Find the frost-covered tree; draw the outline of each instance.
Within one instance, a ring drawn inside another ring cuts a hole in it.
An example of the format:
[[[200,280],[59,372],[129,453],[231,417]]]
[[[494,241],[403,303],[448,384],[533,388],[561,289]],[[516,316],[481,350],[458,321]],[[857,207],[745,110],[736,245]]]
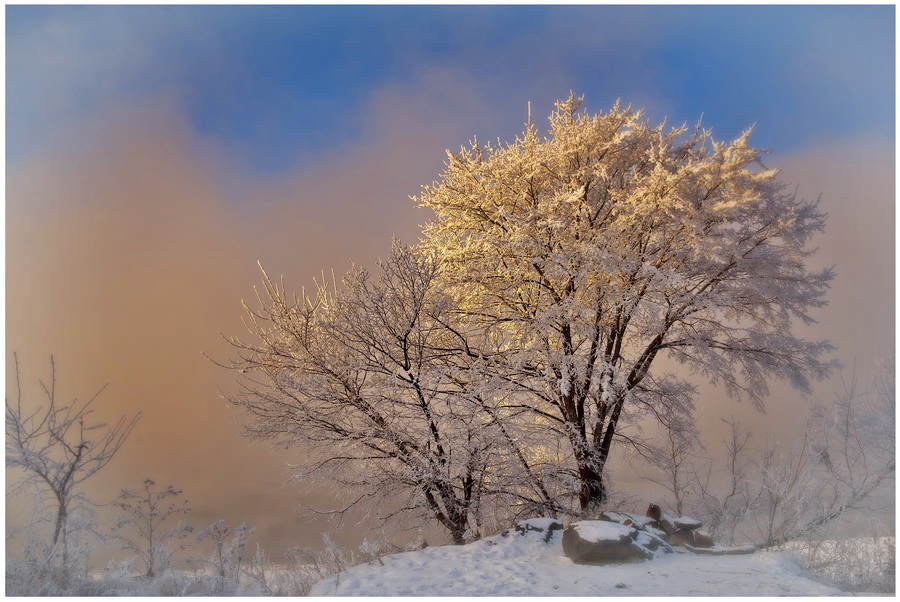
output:
[[[895,396],[893,366],[882,370],[880,381],[870,390],[861,391],[855,374],[847,381],[841,380],[843,388],[832,403],[818,403],[814,405],[806,434],[786,450],[770,444],[757,464],[759,473],[757,480],[763,516],[756,523],[759,546],[772,547],[805,537],[856,511],[874,518],[891,512],[894,507],[892,492],[895,469]]]
[[[122,447],[140,418],[140,412],[130,418],[123,415],[114,423],[91,422],[93,411],[92,405],[105,388],[101,389],[86,401],[61,402],[58,397],[55,361],[51,355],[51,377],[49,384],[39,381],[45,399],[24,404],[17,357],[15,362],[16,394],[14,401],[6,400],[6,466],[22,470],[24,477],[11,491],[30,486],[50,498],[54,514],[49,550],[65,568],[69,559],[69,521],[73,506],[79,498],[78,486],[104,468],[114,457]]]
[[[820,400],[811,405],[806,427],[780,442],[772,435],[759,441],[735,419],[722,421],[728,427],[721,445],[704,459],[698,442],[683,438],[684,426],[663,422],[656,453],[650,456],[653,471],[647,479],[663,488],[674,511],[699,518],[718,542],[728,544],[753,544],[760,548],[788,546],[793,552],[821,552],[835,536],[846,537],[848,532],[869,537],[889,531],[881,521],[892,515],[895,462],[895,401],[893,365],[879,365],[872,386],[863,389],[855,376],[840,379],[842,388],[831,403]]]
[[[424,188],[416,201],[437,215],[426,227],[422,248],[440,260],[442,288],[454,297],[458,316],[469,330],[483,330],[493,344],[476,352],[502,366],[502,377],[520,388],[513,403],[530,414],[532,425],[564,443],[575,468],[573,485],[581,510],[605,501],[604,473],[614,441],[623,440],[622,426],[644,414],[690,414],[691,395],[682,380],[662,371],[659,360],[666,357],[723,386],[730,394],[762,404],[769,379],[783,379],[804,392],[829,369],[821,359],[829,344],[804,340],[792,333],[795,323],[812,324],[810,310],[823,305],[832,270],[815,272],[807,268],[809,238],[824,227],[825,218],[815,203],[798,200],[761,161],[761,151],[749,145],[749,130],[731,143],[714,142],[709,129],[650,127],[641,112],[615,105],[609,112],[592,115],[580,110],[583,100],[572,95],[551,114],[549,136],[541,139],[532,124],[511,144],[494,146],[475,143],[450,156],[440,180]]]
[[[509,428],[504,428],[498,401],[485,380],[475,378],[466,336],[447,323],[451,300],[436,286],[437,264],[396,243],[388,260],[382,264],[380,278],[361,268],[352,269],[341,284],[321,282],[314,296],[292,296],[266,275],[258,309],[247,307],[251,341],[231,340],[241,357],[231,366],[243,373],[243,393],[233,399],[248,415],[247,434],[253,438],[274,440],[284,447],[302,446],[304,463],[296,467],[300,478],[323,475],[350,487],[357,503],[380,494],[402,502],[395,512],[416,511],[436,520],[457,544],[478,535],[492,508],[485,500],[501,495],[519,495],[517,500],[551,504],[536,472],[516,473],[515,483],[502,479],[509,460],[524,470],[531,468]]]

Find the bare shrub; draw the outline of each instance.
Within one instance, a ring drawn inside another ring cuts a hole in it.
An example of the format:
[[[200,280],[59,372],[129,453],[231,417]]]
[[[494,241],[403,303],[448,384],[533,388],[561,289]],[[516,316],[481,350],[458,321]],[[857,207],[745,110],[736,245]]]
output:
[[[124,549],[132,550],[142,565],[145,577],[152,579],[162,574],[169,566],[172,555],[179,547],[176,542],[182,539],[194,529],[191,525],[180,521],[176,521],[177,517],[186,514],[191,510],[186,499],[178,500],[183,492],[170,485],[163,489],[154,490],[155,482],[146,478],[140,491],[122,491],[114,503],[121,513],[115,527],[115,537],[124,543]]]
[[[208,566],[211,572],[210,594],[223,595],[229,593],[236,593],[240,588],[240,579],[245,566],[247,551],[247,541],[255,530],[243,524],[233,529],[228,527],[224,520],[217,520],[198,535],[197,542],[209,539],[214,543],[214,550],[208,562]]]

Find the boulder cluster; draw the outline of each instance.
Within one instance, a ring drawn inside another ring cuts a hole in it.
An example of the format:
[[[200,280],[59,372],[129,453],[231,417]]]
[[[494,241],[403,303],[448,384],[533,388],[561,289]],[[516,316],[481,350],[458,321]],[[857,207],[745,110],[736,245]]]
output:
[[[675,518],[662,512],[658,505],[651,503],[645,515],[614,511],[601,511],[596,520],[585,520],[575,521],[566,526],[558,519],[548,518],[534,518],[519,522],[514,528],[508,529],[500,535],[507,537],[518,537],[548,545],[559,545],[560,537],[564,554],[577,564],[605,564],[649,560],[661,554],[680,552],[715,555],[732,554],[747,554],[756,551],[755,546],[725,547],[716,545],[709,534],[701,529],[701,521],[685,516]]]
[[[663,513],[658,505],[650,504],[645,517],[652,519],[648,526],[652,529],[663,532],[659,534],[672,546],[689,546],[697,548],[710,548],[714,546],[714,542],[708,533],[700,529],[702,525],[699,520],[684,516],[675,518]],[[601,513],[601,520],[611,520],[603,517],[604,513]]]
[[[584,520],[571,523],[563,532],[562,544],[564,553],[577,564],[602,564],[652,559],[658,554],[673,552],[675,547],[682,547],[697,554],[700,549],[716,554],[714,543],[709,534],[701,530],[701,521],[688,517],[675,518],[663,513],[658,505],[651,504],[645,516],[629,513],[610,511],[602,511],[596,520]]]

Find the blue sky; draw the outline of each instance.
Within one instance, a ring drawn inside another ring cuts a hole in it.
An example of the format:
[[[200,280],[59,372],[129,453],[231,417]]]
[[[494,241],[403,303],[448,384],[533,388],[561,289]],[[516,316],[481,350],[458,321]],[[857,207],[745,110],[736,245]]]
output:
[[[253,299],[259,261],[296,291],[332,268],[339,278],[352,260],[370,267],[388,251],[392,235],[414,243],[427,216],[408,198],[439,177],[446,152],[472,140],[510,140],[522,130],[531,101],[533,120],[541,129],[556,100],[575,90],[591,112],[608,109],[617,99],[646,109],[649,120],[694,124],[701,117],[719,139],[730,139],[756,123],[752,144],[774,149],[770,162],[806,199],[819,197],[830,219],[812,263],[838,269],[828,305],[807,337],[831,339],[843,364],[871,366],[894,348],[895,162],[895,19],[893,6],[269,6],[6,6],[6,240],[7,374],[17,350],[26,384],[46,377],[47,355],[55,353],[62,387],[83,398],[109,382],[96,410],[105,418],[141,410],[145,416],[127,445],[88,492],[101,503],[148,478],[186,490],[196,526],[218,519],[254,525],[262,545],[275,556],[290,545],[320,545],[319,525],[299,521],[294,511],[298,500],[327,508],[322,492],[279,487],[292,456],[240,438],[239,421],[218,395],[234,388],[234,376],[203,357],[203,352],[223,362],[233,353],[220,337],[242,335],[240,299]],[[758,429],[803,427],[806,406],[790,391],[774,389],[771,412],[764,417],[706,390],[697,400],[699,423],[714,440],[722,418],[737,414]],[[367,535],[350,521],[336,541],[357,544]],[[833,383],[822,383],[821,394],[833,399]]]
[[[8,150],[11,160],[52,141],[58,129],[117,102],[136,102],[166,92],[183,102],[194,128],[234,146],[245,164],[259,170],[284,171],[298,153],[351,143],[360,133],[360,115],[373,90],[388,84],[410,84],[429,69],[461,69],[496,115],[485,122],[463,120],[489,131],[462,133],[509,137],[521,125],[526,101],[545,108],[572,89],[586,95],[590,108],[606,108],[617,98],[647,107],[653,118],[693,122],[700,116],[725,138],[758,122],[757,144],[787,151],[819,138],[894,129],[894,6],[579,6],[105,6],[85,7],[7,6]]]

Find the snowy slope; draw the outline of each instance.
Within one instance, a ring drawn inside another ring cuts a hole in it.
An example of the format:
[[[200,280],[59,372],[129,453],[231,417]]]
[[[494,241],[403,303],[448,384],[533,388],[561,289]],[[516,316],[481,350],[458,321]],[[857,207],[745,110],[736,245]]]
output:
[[[576,565],[563,554],[561,531],[556,531],[548,543],[544,543],[542,534],[531,532],[524,536],[513,532],[507,536],[498,535],[463,546],[435,547],[383,557],[380,561],[358,566],[318,583],[309,594],[315,596],[440,596],[444,595],[467,596],[667,596],[709,595],[720,596],[841,595],[842,591],[807,579],[797,565],[781,555],[763,552],[738,556],[701,556],[688,553],[671,553],[640,563],[599,566]]]

